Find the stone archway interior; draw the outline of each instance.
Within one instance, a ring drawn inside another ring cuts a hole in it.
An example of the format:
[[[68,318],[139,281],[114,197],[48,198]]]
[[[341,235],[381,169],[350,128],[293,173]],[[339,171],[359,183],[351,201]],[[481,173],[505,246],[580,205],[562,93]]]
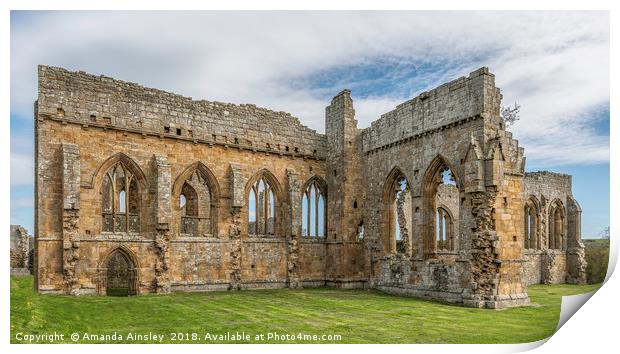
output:
[[[131,295],[131,286],[133,275],[133,267],[130,260],[121,252],[114,252],[109,258],[107,265],[107,270],[106,295],[111,296],[126,296]]]

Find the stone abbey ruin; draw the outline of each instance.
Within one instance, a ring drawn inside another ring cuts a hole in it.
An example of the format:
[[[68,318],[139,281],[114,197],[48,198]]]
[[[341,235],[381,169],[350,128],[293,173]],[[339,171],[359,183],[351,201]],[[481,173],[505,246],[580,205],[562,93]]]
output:
[[[528,304],[527,285],[535,283],[584,283],[586,267],[580,233],[581,210],[571,191],[571,176],[549,172],[525,173],[524,150],[506,129],[500,114],[501,93],[486,67],[435,88],[397,106],[364,129],[358,129],[350,90],[341,91],[325,109],[325,135],[307,128],[289,114],[245,104],[239,105],[198,100],[105,77],[41,65],[38,70],[38,98],[35,104],[36,174],[35,286],[40,293],[97,294],[195,291],[318,286],[372,288],[391,293],[436,299],[474,307],[498,308]]]

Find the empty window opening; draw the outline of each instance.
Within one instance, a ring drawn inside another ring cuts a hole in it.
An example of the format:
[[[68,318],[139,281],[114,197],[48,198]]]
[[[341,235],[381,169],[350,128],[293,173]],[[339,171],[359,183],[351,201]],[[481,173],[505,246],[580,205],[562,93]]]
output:
[[[251,235],[275,235],[276,198],[271,185],[265,176],[261,176],[251,187],[248,198],[248,233]]]
[[[391,180],[390,188],[388,194],[388,229],[390,249],[392,253],[404,254],[408,252],[410,239],[410,233],[412,229],[411,218],[412,204],[411,199],[411,195],[408,182],[404,176],[400,171],[395,171]]]
[[[457,183],[458,179],[443,158],[438,156],[431,163],[424,174],[422,185],[423,190],[422,209],[422,218],[425,225],[423,228],[423,251],[425,256],[431,256],[437,252],[453,252],[457,250],[459,239],[459,231],[460,227],[459,222],[462,197]]]
[[[101,190],[102,200],[102,231],[107,232],[140,232],[140,217],[139,213],[140,193],[136,177],[126,168],[124,164],[119,162],[108,170],[103,179]]]
[[[443,172],[442,170],[441,176],[442,184],[456,186],[456,183],[453,175],[451,170],[448,168],[446,168]]]
[[[179,233],[189,236],[198,236],[211,235],[216,233],[216,224],[212,222],[213,216],[216,215],[217,207],[215,198],[212,197],[212,191],[210,181],[206,173],[202,169],[198,168],[183,182],[178,199],[178,207],[180,222]]]
[[[363,220],[358,224],[357,228],[357,232],[356,239],[359,241],[363,241],[365,236],[364,224]]]
[[[126,194],[124,190],[121,190],[119,194],[119,212],[121,213],[125,213],[126,211]]]
[[[182,132],[181,128],[176,128],[176,135],[180,136],[181,134],[182,136]]]
[[[559,200],[556,200],[551,206],[549,210],[549,219],[548,226],[549,230],[548,235],[548,248],[551,249],[565,250],[566,248],[565,232],[564,228],[565,214],[564,208],[562,204]]]
[[[164,128],[164,132],[166,133],[170,133],[170,128],[169,126],[165,126]]]
[[[324,188],[324,184],[315,179],[308,183],[302,198],[302,236],[310,238],[324,238],[326,234],[326,201]]]
[[[530,197],[525,203],[524,212],[524,249],[536,249],[540,248],[540,243],[538,239],[538,217],[537,206],[538,204],[534,197]]]
[[[436,211],[436,223],[435,228],[436,236],[436,240],[437,250],[450,251],[454,250],[454,240],[453,225],[452,218],[447,210],[442,207],[438,207]]]

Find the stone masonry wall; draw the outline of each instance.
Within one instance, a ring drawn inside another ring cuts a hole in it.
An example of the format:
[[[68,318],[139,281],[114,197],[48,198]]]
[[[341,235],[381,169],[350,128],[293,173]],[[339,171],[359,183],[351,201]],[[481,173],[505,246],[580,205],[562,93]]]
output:
[[[12,274],[30,274],[30,268],[32,264],[32,250],[33,243],[31,242],[32,236],[28,235],[28,231],[20,225],[10,225],[10,266]]]
[[[326,110],[326,134],[320,134],[304,126],[290,114],[247,105],[200,101],[114,79],[45,66],[39,66],[39,96],[35,106],[36,286],[40,292],[61,292],[73,294],[104,294],[120,252],[126,262],[129,293],[321,286],[348,287],[373,287],[387,292],[438,299],[478,307],[497,308],[527,304],[526,283],[536,279],[537,267],[524,250],[524,200],[531,194],[544,194],[552,181],[529,184],[524,176],[524,150],[505,128],[499,114],[501,95],[486,67],[424,93],[388,112],[366,129],[358,129],[350,91],[345,90],[335,96]],[[579,282],[582,266],[578,239],[580,207],[568,193],[561,201],[565,209],[568,250],[537,255],[543,280]],[[312,179],[325,186],[327,234],[317,239],[301,238],[301,189]],[[408,228],[404,253],[391,250],[388,188],[395,169],[407,178],[407,205],[398,216]],[[274,196],[273,234],[255,235],[249,233],[249,192],[256,181],[265,180]],[[454,220],[455,249],[435,249],[434,215],[439,204],[449,209]],[[113,193],[127,190],[128,212],[119,212],[119,202],[105,208],[104,183],[111,183]],[[184,188],[195,191],[199,212],[192,219],[182,213],[180,198]],[[456,187],[439,185],[438,176],[448,168],[453,172]],[[203,225],[200,233],[186,232],[195,224]],[[364,231],[363,239],[357,236],[361,227]]]
[[[195,101],[190,98],[102,76],[97,76],[81,72],[71,72],[61,68],[45,66],[39,66],[39,90],[38,103],[39,113],[75,121],[85,125],[113,126],[141,133],[147,133],[159,135],[172,135],[192,141],[201,141],[239,146],[243,146],[252,150],[268,151],[277,153],[325,157],[325,136],[302,125],[298,119],[285,112],[278,112],[258,107],[252,104],[239,105],[201,100]]]
[[[524,200],[530,200],[535,207],[535,211],[537,216],[536,235],[538,247],[526,249],[524,253],[524,280],[525,284],[546,283],[562,283],[566,282],[585,283],[585,261],[584,246],[581,241],[580,227],[571,229],[570,225],[576,224],[580,225],[580,216],[581,210],[578,204],[572,196],[572,177],[569,175],[545,171],[525,173],[524,184]],[[550,223],[550,209],[556,205],[560,205],[565,216],[563,223],[564,234],[567,239],[566,246],[562,249],[549,249]]]
[[[463,77],[449,82],[429,91],[425,92],[410,100],[400,104],[393,110],[382,115],[380,119],[372,122],[370,127],[365,129],[362,134],[364,152],[379,148],[442,127],[456,123],[460,120],[486,113],[490,114],[495,107],[494,96],[498,94],[494,85],[488,78],[488,69],[482,68],[473,72],[467,77]]]

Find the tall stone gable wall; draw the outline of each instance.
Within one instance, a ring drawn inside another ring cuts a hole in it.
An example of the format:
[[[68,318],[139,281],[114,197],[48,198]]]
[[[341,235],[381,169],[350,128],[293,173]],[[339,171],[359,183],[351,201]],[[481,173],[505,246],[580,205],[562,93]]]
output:
[[[200,101],[114,79],[45,66],[39,66],[39,96],[35,106],[36,285],[39,292],[62,292],[74,294],[105,293],[109,260],[121,254],[128,265],[129,293],[313,286],[372,287],[390,292],[439,299],[480,307],[517,306],[528,302],[523,281],[523,150],[504,128],[499,113],[501,95],[486,67],[424,93],[388,112],[366,129],[358,129],[350,90],[336,95],[326,109],[326,134],[315,133],[289,114],[246,105]],[[136,182],[137,207],[131,223],[140,232],[107,232],[103,224],[102,184],[107,171],[120,163]],[[458,225],[454,251],[435,250],[430,193],[438,170],[449,167],[454,173],[458,191],[450,201]],[[405,254],[394,254],[388,249],[386,179],[396,168],[407,178],[412,204],[404,212],[411,229]],[[210,185],[209,232],[199,235],[184,234],[179,201],[182,185],[189,177]],[[313,239],[301,235],[301,200],[306,184],[313,179],[325,184],[327,228],[325,238]],[[275,196],[274,234],[250,235],[248,197],[252,185],[261,177],[268,181]],[[567,201],[573,214],[578,213],[578,204]]]
[[[499,307],[520,305],[528,302],[527,294],[521,282],[521,261],[522,211],[523,150],[504,128],[499,113],[501,95],[495,86],[494,77],[485,67],[465,77],[452,81],[402,104],[362,131],[366,181],[367,179],[365,218],[369,236],[371,283],[382,290],[402,294],[407,294],[464,303],[470,306]],[[428,194],[434,182],[430,179],[439,164],[450,169],[455,176],[459,193],[458,232],[455,249],[449,252],[437,251],[435,243],[435,212],[428,203],[436,197]],[[403,172],[410,186],[412,200],[411,217],[413,224],[410,251],[401,255],[389,250],[387,211],[385,196],[387,178],[396,167]]]

